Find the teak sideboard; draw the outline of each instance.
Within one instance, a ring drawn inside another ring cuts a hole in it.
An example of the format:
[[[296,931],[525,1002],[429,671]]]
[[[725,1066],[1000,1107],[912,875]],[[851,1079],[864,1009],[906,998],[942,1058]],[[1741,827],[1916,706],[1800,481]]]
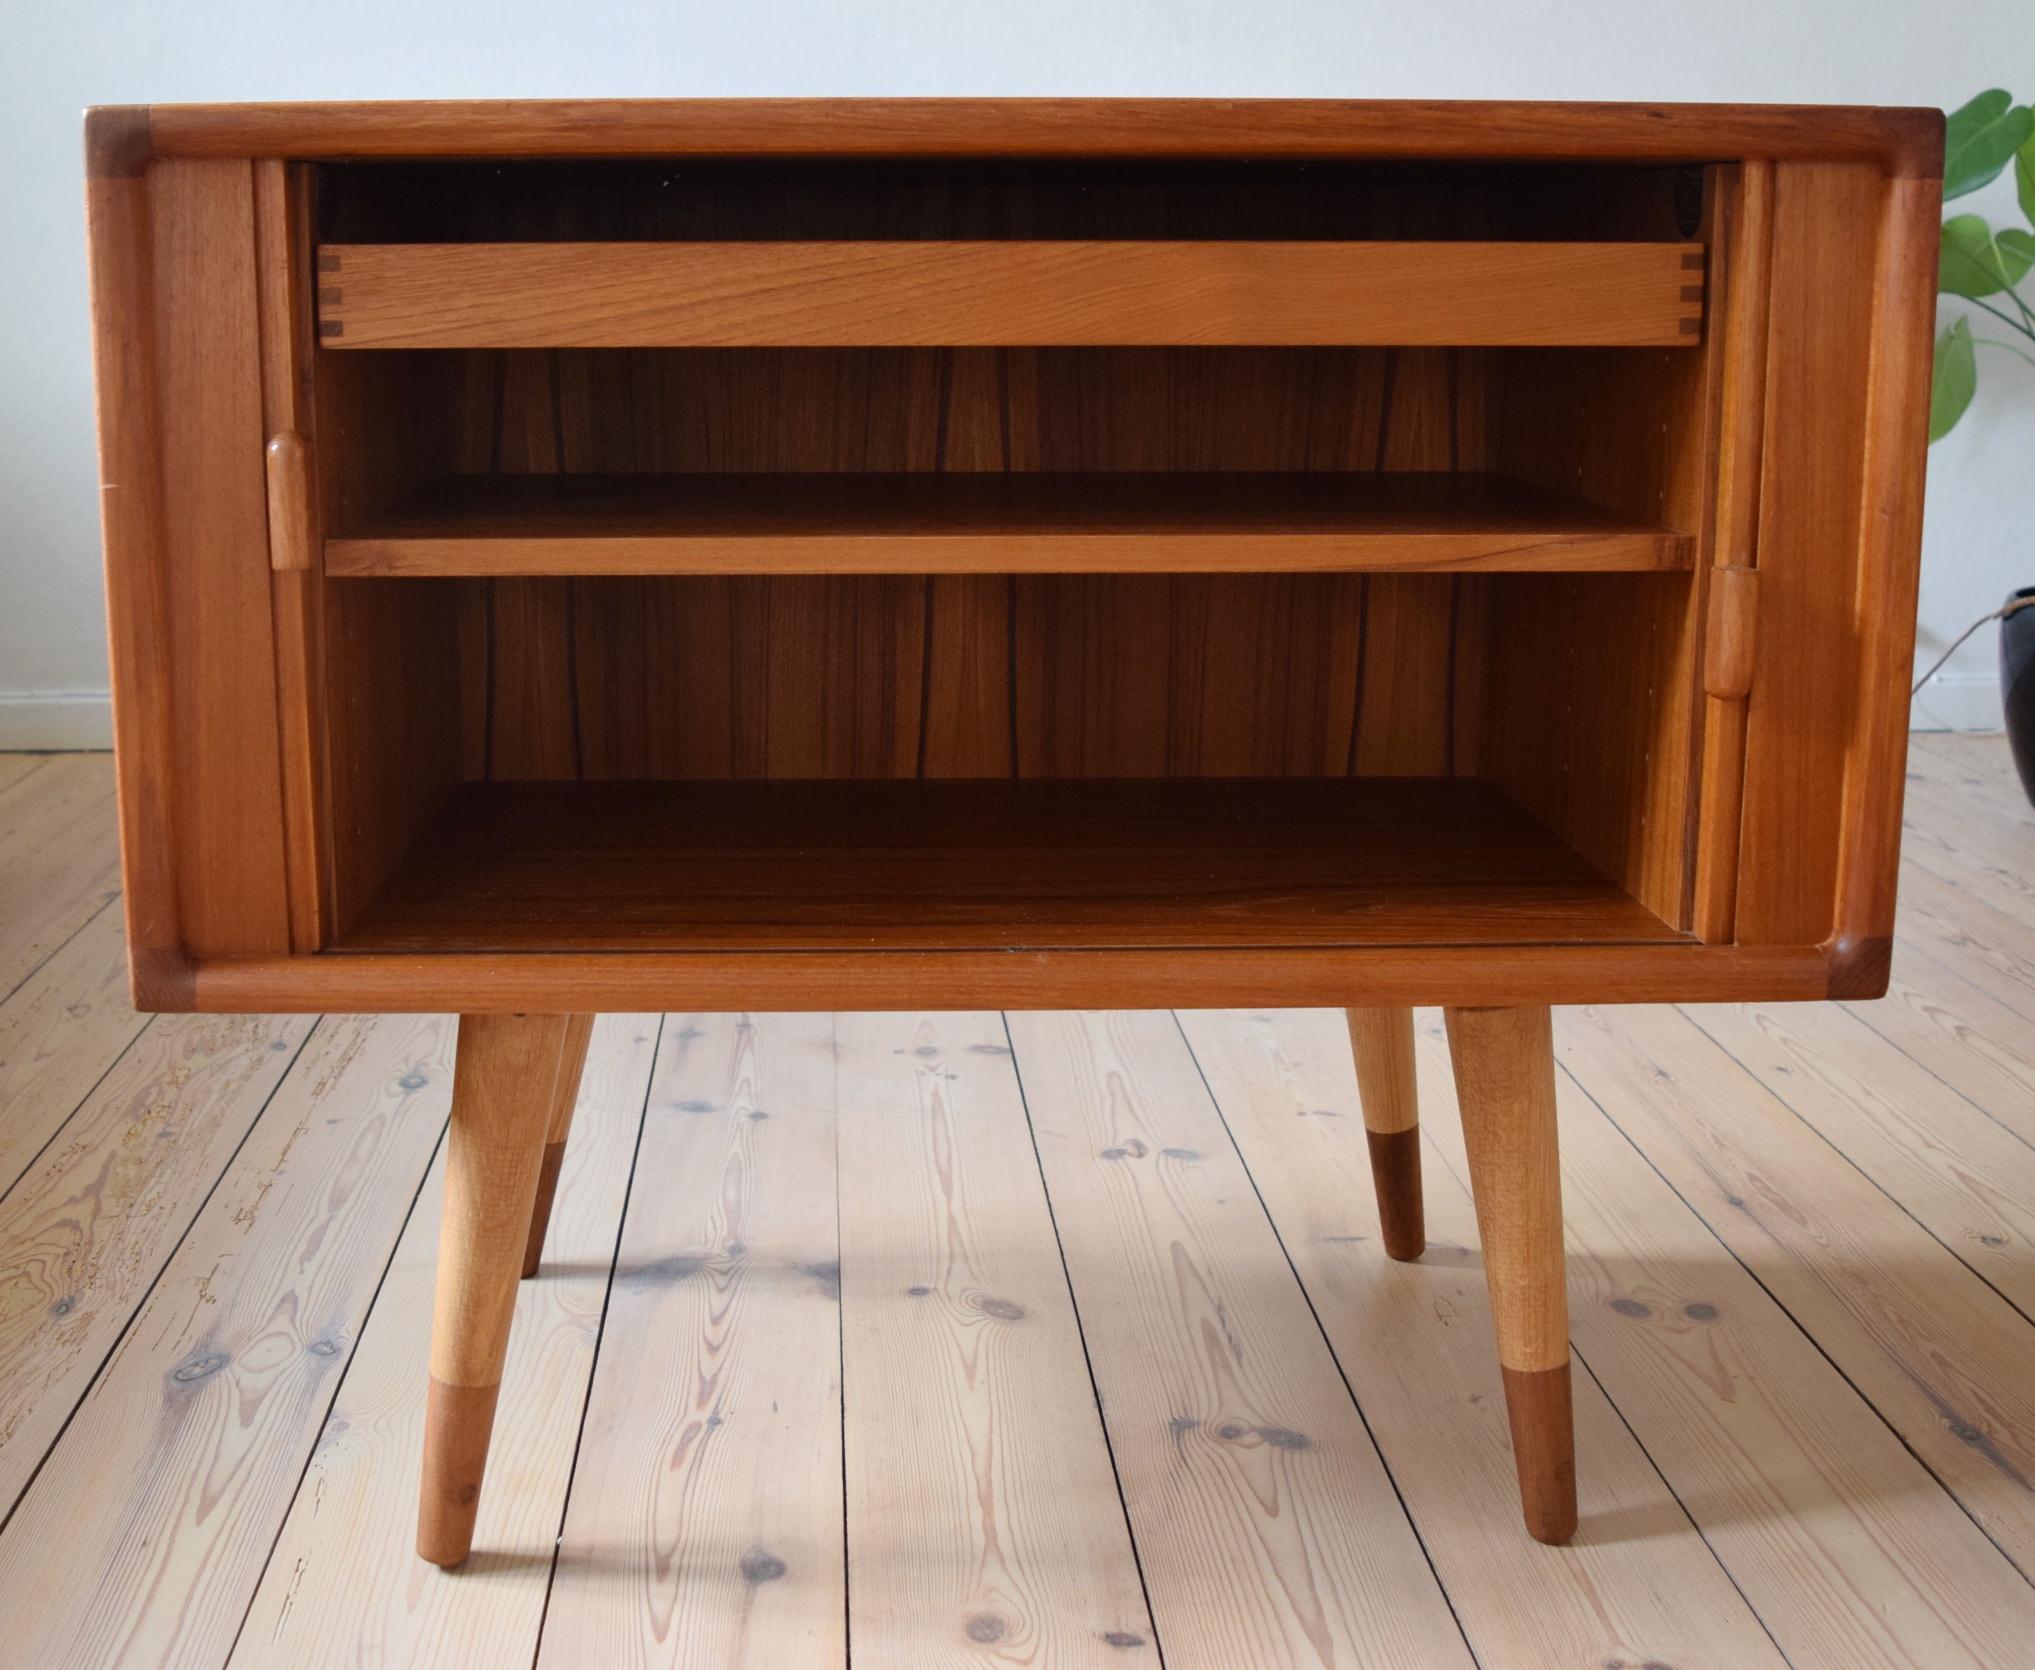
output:
[[[136,1001],[145,1008],[460,1012],[419,1546],[451,1565],[468,1554],[517,1278],[536,1268],[592,1014],[601,1010],[1322,1004],[1347,1007],[1388,1252],[1423,1248],[1409,1005],[1446,1006],[1528,1530],[1559,1542],[1576,1523],[1549,1004],[1877,996],[1888,978],[1914,613],[1943,137],[1933,110],[1303,102],[798,100],[110,107],[87,117],[88,204],[126,905]]]

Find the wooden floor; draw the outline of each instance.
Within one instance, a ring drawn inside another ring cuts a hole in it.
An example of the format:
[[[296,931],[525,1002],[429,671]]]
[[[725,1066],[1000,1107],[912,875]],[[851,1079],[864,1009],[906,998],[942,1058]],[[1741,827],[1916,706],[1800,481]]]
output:
[[[1437,1018],[1420,1017],[1431,1252],[1407,1267],[1380,1255],[1347,1042],[1334,1012],[603,1017],[594,1044],[543,1275],[523,1288],[474,1560],[446,1576],[410,1554],[453,1025],[445,1018],[137,1017],[124,1001],[109,765],[103,757],[0,758],[0,1661],[10,1665],[833,1666],[1259,1666],[2009,1666],[2035,1663],[2035,833],[1999,741],[1917,739],[1895,992],[1876,1004],[1563,1011],[1557,1020],[1583,1525],[1572,1548],[1544,1549],[1522,1534],[1460,1142]]]

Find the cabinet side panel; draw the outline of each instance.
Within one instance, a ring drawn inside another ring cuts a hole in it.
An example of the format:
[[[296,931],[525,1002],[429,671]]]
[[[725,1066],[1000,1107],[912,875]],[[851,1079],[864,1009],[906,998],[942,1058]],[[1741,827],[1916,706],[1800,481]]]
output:
[[[1701,596],[1694,574],[1492,577],[1490,581],[1486,724],[1481,759],[1486,773],[1660,917],[1678,927],[1688,922],[1690,823],[1696,763],[1695,687]],[[1713,317],[1704,350],[1509,354],[1501,381],[1498,457],[1504,472],[1687,532],[1706,553],[1716,437],[1717,333]]]
[[[1740,942],[1820,944],[1832,934],[1847,758],[1862,728],[1859,590],[1866,417],[1873,359],[1887,344],[1875,339],[1875,272],[1886,182],[1870,165],[1802,163],[1777,166],[1758,549],[1760,612],[1755,668],[1749,697],[1736,930]]]
[[[148,188],[143,157],[109,168],[95,162],[86,188],[100,472],[100,497],[117,754],[124,905],[136,1003],[144,1008],[172,1002],[181,955],[171,814],[171,755],[159,465],[155,419],[155,313]]]
[[[168,627],[177,890],[185,945],[195,955],[282,951],[289,947],[264,470],[252,165],[246,161],[160,161],[151,170],[166,617]]]
[[[1845,819],[1833,953],[1833,989],[1847,996],[1877,996],[1885,991],[1894,915],[1916,620],[1938,251],[1942,191],[1936,179],[1900,178],[1888,184],[1875,295],[1875,349],[1866,415],[1865,492],[1857,604],[1860,627],[1860,721],[1845,776]]]

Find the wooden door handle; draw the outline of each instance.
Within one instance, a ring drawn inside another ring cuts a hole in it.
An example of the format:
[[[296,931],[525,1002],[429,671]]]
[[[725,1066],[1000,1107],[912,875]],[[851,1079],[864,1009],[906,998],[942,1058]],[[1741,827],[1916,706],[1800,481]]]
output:
[[[270,558],[272,569],[279,572],[308,572],[316,566],[309,480],[308,448],[300,433],[288,429],[272,437],[266,448]]]
[[[1759,572],[1750,566],[1732,565],[1717,567],[1711,579],[1705,654],[1705,688],[1709,696],[1725,700],[1743,700],[1750,692],[1756,657]]]

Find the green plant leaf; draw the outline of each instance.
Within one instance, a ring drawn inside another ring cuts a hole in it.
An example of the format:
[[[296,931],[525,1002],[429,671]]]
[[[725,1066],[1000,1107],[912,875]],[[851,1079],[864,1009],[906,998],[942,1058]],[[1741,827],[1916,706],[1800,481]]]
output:
[[[1972,298],[1983,298],[2015,286],[2035,262],[2035,238],[2014,228],[1996,238],[1986,221],[1976,214],[1954,216],[1942,225],[1938,282],[1940,291]]]
[[[2025,106],[2014,106],[2009,92],[1993,88],[1978,95],[1947,118],[1944,195],[1947,200],[1966,194],[1991,182],[2035,135],[2035,113]]]
[[[2035,136],[2031,136],[2015,153],[2015,170],[2018,201],[2023,215],[2035,225]]]
[[[2001,258],[2002,271],[2008,275],[2010,286],[2016,286],[2035,264],[2035,234],[2019,228],[2006,228],[1996,234],[1995,243]]]
[[[1968,322],[1960,317],[1937,340],[1933,365],[1929,421],[1929,439],[1932,444],[1953,429],[1972,401],[1976,387],[1975,349]]]

